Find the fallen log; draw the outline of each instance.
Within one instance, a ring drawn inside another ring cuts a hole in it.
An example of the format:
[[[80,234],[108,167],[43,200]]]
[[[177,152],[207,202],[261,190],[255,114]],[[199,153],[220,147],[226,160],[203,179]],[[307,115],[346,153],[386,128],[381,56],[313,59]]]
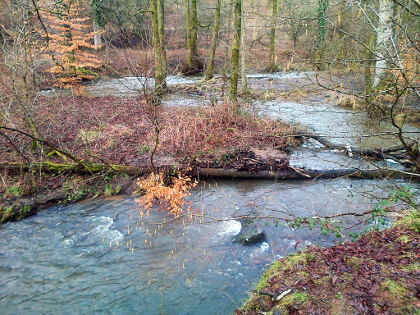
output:
[[[353,154],[354,155],[371,157],[377,159],[382,160],[394,155],[392,153],[404,150],[406,150],[405,146],[401,145],[397,145],[382,149],[361,149],[353,146],[345,145],[334,144],[324,137],[314,134],[303,133],[296,136],[299,136],[313,139],[315,140],[329,149],[338,150],[342,150],[349,154]]]
[[[315,170],[288,166],[282,169],[276,170],[266,170],[250,171],[233,169],[215,168],[202,168],[198,167],[193,170],[191,174],[200,178],[251,179],[280,180],[303,180],[332,179],[342,177],[361,179],[394,178],[400,178],[412,180],[420,180],[420,174],[398,170],[388,169],[383,169],[363,170],[354,168],[344,169]],[[12,172],[25,171],[36,168],[48,172],[67,172],[79,174],[90,174],[108,171],[127,174],[131,176],[140,176],[148,174],[152,172],[152,168],[147,166],[143,167],[139,167],[113,164],[102,164],[98,163],[70,164],[47,162],[40,162],[31,164],[13,163],[0,163],[0,169],[7,170]],[[188,169],[186,165],[161,165],[157,169],[161,171],[178,169],[180,171]]]
[[[328,179],[332,179],[342,177],[346,177],[358,179],[398,178],[413,180],[420,180],[420,174],[412,173],[403,171],[388,169],[363,170],[350,168],[350,169],[319,170],[305,169],[301,169],[290,167],[286,169],[277,171],[260,171],[252,173],[244,171],[240,171],[232,169],[222,169],[200,168],[198,171],[198,175],[202,177],[245,179],[255,179],[278,180],[305,180]]]
[[[79,164],[73,163],[59,163],[47,161],[43,162],[39,162],[24,164],[25,163],[10,162],[6,162],[0,163],[0,169],[7,170],[12,173],[16,173],[22,171],[26,171],[35,169],[40,170],[51,173],[59,173],[66,172],[79,174],[81,175],[98,173],[106,171],[114,171],[117,173],[125,173],[129,175],[136,176],[140,176],[146,173],[150,173],[151,169],[150,167],[138,167],[114,164],[88,163]]]

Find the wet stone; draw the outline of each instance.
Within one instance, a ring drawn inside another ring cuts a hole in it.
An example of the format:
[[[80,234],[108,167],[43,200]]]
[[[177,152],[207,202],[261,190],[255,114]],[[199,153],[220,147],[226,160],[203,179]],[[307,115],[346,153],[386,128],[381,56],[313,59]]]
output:
[[[254,245],[259,243],[265,241],[266,237],[264,230],[262,228],[261,224],[251,219],[247,218],[240,220],[241,224],[241,232],[234,237],[233,242],[241,243],[241,244],[249,246],[250,245]]]

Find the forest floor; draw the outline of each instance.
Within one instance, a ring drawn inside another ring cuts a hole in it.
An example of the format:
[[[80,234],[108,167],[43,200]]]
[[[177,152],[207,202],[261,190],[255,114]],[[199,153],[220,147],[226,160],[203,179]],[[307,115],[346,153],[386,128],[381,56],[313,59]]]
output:
[[[392,228],[382,231],[369,232],[356,241],[342,244],[327,248],[311,247],[300,253],[275,261],[261,278],[254,292],[246,303],[236,311],[236,315],[255,314],[400,314],[419,314],[420,310],[420,213],[416,209],[414,212],[406,213],[404,218],[396,223]]]

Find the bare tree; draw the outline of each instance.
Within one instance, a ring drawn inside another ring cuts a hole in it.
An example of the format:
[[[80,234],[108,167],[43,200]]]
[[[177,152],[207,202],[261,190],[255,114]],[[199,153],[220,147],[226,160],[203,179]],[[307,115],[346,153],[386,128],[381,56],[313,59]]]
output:
[[[153,39],[154,52],[155,64],[154,76],[155,80],[155,91],[156,95],[161,95],[166,89],[166,81],[167,65],[165,48],[164,31],[164,0],[152,0],[150,6],[152,17]]]
[[[242,0],[234,0],[233,4],[234,6],[234,34],[232,46],[231,75],[230,86],[230,90],[229,97],[231,102],[237,102],[238,90],[238,86],[240,66],[240,51],[241,37],[242,5]]]
[[[277,64],[276,66],[277,61],[275,48],[276,44],[276,29],[278,10],[278,0],[272,0],[272,10],[270,38],[270,49],[269,66],[267,67],[267,71],[271,72],[275,72],[277,69]]]
[[[210,80],[213,76],[215,55],[219,37],[220,20],[222,0],[217,0],[217,4],[215,13],[214,18],[212,34],[212,38],[210,48],[210,54],[209,58],[205,75],[205,80]]]

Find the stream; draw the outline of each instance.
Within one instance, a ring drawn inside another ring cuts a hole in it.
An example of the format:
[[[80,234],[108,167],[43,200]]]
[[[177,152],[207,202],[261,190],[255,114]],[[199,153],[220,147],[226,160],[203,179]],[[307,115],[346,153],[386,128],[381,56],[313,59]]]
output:
[[[323,236],[319,229],[302,228],[294,230],[270,221],[265,222],[266,241],[254,246],[245,246],[232,242],[232,238],[240,231],[241,223],[227,218],[255,212],[259,215],[302,216],[331,215],[341,212],[363,212],[378,203],[371,196],[386,196],[395,188],[394,184],[407,184],[401,180],[392,183],[382,180],[353,180],[342,178],[334,180],[304,181],[216,181],[200,182],[189,199],[193,208],[209,218],[217,218],[216,222],[178,221],[157,225],[165,219],[165,214],[154,210],[149,216],[140,218],[135,198],[115,198],[107,200],[81,202],[74,205],[52,207],[20,222],[8,223],[0,227],[0,302],[2,314],[206,314],[230,314],[243,303],[265,269],[274,260],[312,245],[330,246],[341,240],[332,235]],[[372,129],[365,114],[340,108],[315,97],[301,103],[273,101],[257,101],[253,106],[259,113],[304,126],[320,134],[336,136],[335,142],[365,147],[386,146],[394,142],[388,137],[363,138],[365,134],[380,133],[391,129],[385,123]],[[366,161],[350,158],[339,152],[324,150],[314,142],[308,142],[291,155],[291,165],[319,169],[336,167],[374,167]],[[141,78],[124,78],[99,82],[89,87],[92,96],[113,93],[118,96],[129,95]],[[310,75],[301,73],[279,74],[255,74],[249,76],[251,87],[275,82],[286,88]],[[189,96],[171,95],[165,101],[166,106],[192,106],[205,102],[204,97],[193,95]],[[346,217],[342,223],[352,227],[342,232],[347,235],[350,231],[359,232],[367,228],[354,217]],[[185,78],[173,76],[168,84],[195,84],[199,78]],[[408,128],[413,131],[419,131],[413,127]]]

